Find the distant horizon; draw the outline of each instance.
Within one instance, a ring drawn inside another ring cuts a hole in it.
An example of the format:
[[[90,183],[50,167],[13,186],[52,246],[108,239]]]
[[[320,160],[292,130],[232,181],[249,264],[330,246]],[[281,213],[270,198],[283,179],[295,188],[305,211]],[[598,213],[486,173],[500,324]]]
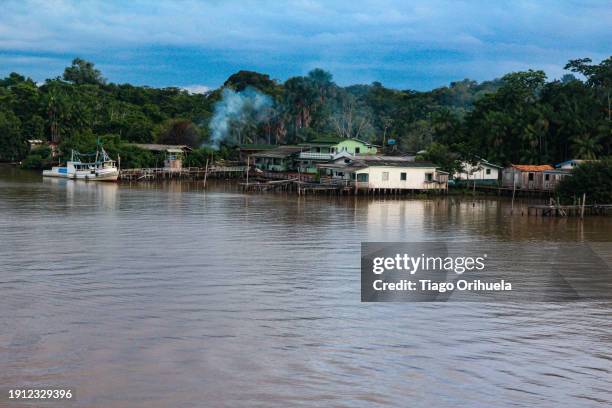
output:
[[[561,78],[567,60],[588,57],[597,63],[611,54],[609,43],[612,9],[607,1],[521,1],[508,4],[441,0],[421,1],[379,0],[321,2],[317,0],[264,1],[258,2],[231,0],[220,2],[192,0],[176,3],[139,0],[124,4],[117,0],[102,2],[6,0],[0,18],[0,75],[5,76],[14,71],[40,82],[61,74],[75,56],[94,62],[110,82],[162,88],[171,86],[203,90],[218,88],[228,76],[242,69],[264,73],[282,82],[290,77],[304,75],[316,66],[332,73],[337,85],[370,84],[376,80],[390,89],[428,91],[468,78],[480,82],[498,78],[507,73],[531,69],[544,71],[550,79]]]

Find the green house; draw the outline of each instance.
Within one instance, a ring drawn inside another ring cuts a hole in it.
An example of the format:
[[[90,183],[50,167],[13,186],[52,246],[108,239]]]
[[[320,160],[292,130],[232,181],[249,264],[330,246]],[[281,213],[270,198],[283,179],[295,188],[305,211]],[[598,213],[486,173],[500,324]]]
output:
[[[374,155],[378,153],[379,146],[361,140],[335,137],[321,137],[299,145],[305,149],[299,155],[297,161],[297,166],[299,171],[305,173],[317,173],[317,164],[324,163],[336,158],[343,154],[352,156],[361,155]]]

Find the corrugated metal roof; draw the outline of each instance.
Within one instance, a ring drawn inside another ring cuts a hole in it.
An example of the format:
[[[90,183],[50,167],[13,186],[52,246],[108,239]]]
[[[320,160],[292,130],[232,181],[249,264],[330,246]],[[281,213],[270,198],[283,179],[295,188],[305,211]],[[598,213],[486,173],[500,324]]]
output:
[[[273,149],[277,147],[277,145],[265,144],[242,144],[238,147],[242,150],[266,150]]]
[[[433,163],[429,162],[405,161],[387,160],[379,160],[377,161],[365,161],[365,165],[372,167],[378,166],[391,167],[421,168],[434,168],[438,167]]]
[[[394,156],[380,155],[382,156],[374,155],[360,155],[356,156],[356,160],[364,161],[369,163],[380,162],[399,162],[403,163],[410,162],[415,162],[415,156]]]
[[[347,163],[341,159],[331,163],[321,164],[316,166],[320,168],[333,168],[344,169],[374,167],[378,166],[383,167],[393,167],[416,168],[437,168],[434,163],[423,161],[415,161],[405,157],[393,156],[360,156]]]
[[[561,167],[564,165],[574,163],[577,165],[584,163],[596,161],[597,160],[591,160],[575,159],[571,159],[573,160],[568,160],[563,162],[556,165],[556,167]]]
[[[170,149],[179,149],[182,151],[190,151],[192,150],[189,146],[185,145],[178,145],[156,144],[144,144],[132,143],[128,145],[137,147],[145,150],[156,151],[167,151]]]
[[[264,151],[250,155],[253,157],[257,157],[284,158],[291,156],[293,154],[304,150],[304,147],[296,146],[281,146],[274,149]]]

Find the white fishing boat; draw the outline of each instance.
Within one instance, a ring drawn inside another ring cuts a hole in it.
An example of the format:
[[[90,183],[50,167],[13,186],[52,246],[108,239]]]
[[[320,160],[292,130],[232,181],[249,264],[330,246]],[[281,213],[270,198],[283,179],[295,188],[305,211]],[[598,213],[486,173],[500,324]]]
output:
[[[85,161],[81,160],[82,156],[92,157],[93,155],[82,154],[72,149],[71,160],[67,162],[65,166],[55,166],[50,170],[43,170],[43,176],[48,177],[56,177],[73,179],[77,180],[100,181],[117,181],[119,172],[114,160],[111,160],[103,147],[99,145],[95,155],[94,161]]]

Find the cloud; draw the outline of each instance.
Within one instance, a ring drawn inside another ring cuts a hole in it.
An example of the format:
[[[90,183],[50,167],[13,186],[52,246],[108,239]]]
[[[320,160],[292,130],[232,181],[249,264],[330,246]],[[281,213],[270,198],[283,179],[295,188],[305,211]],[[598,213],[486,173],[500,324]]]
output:
[[[516,66],[562,68],[567,59],[588,56],[598,60],[609,55],[610,24],[612,12],[608,1],[558,1],[554,0],[503,2],[432,0],[413,1],[397,0],[328,1],[320,0],[259,1],[247,0],[159,2],[139,0],[131,1],[82,2],[74,0],[5,0],[0,18],[0,54],[15,56],[43,56],[65,61],[77,54],[97,61],[101,68],[114,66],[109,72],[110,80],[165,85],[177,83],[176,76],[186,83],[220,84],[229,75],[240,68],[265,71],[281,79],[304,73],[316,63],[324,68],[339,67],[333,73],[340,83],[346,84],[365,78],[376,78],[387,84],[399,87],[428,88],[466,75],[481,80],[497,75],[498,67],[512,60]],[[404,75],[385,76],[387,71],[404,71]],[[453,69],[453,64],[466,70],[460,73]],[[438,71],[436,75],[425,75],[430,71]],[[424,71],[419,78],[412,74]]]

